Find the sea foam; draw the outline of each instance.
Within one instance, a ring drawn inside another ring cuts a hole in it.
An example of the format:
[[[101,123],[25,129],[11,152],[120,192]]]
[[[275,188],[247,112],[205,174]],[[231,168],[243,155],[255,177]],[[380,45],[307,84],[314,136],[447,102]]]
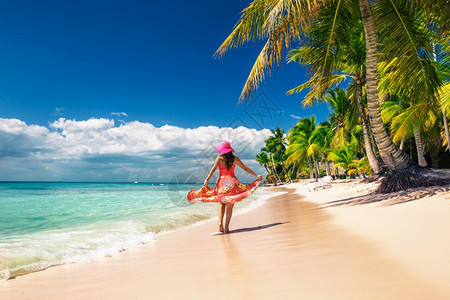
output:
[[[185,198],[186,193],[193,186],[181,185],[175,189],[166,184],[149,185],[143,184],[111,184],[15,183],[0,183],[0,204],[3,208],[0,212],[0,231],[5,234],[0,235],[0,282],[16,276],[45,269],[52,266],[83,261],[89,261],[114,254],[155,240],[158,233],[175,230],[196,224],[217,217],[217,205],[209,203],[189,204]],[[266,199],[275,195],[259,189],[249,198],[235,206],[236,214],[247,211],[263,203]],[[174,195],[181,198],[176,200]]]

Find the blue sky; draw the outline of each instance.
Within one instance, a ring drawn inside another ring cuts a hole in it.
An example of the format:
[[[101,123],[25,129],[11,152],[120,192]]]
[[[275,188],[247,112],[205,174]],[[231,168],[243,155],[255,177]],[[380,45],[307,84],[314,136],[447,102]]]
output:
[[[36,1],[3,1],[0,13],[0,36],[2,46],[0,50],[0,116],[3,120],[4,136],[0,159],[4,168],[0,175],[0,180],[48,180],[75,179],[83,181],[90,179],[126,181],[136,173],[145,173],[138,167],[115,177],[108,177],[104,171],[76,178],[70,173],[62,174],[61,161],[56,158],[47,168],[50,177],[43,178],[39,158],[29,153],[44,155],[42,142],[49,137],[34,136],[40,129],[67,139],[64,125],[52,126],[61,119],[78,123],[79,130],[94,130],[83,122],[90,120],[112,120],[111,129],[130,124],[149,124],[160,129],[166,125],[183,130],[213,126],[219,129],[242,126],[262,132],[265,128],[272,129],[278,126],[287,130],[298,121],[294,116],[305,117],[315,113],[319,121],[325,120],[328,113],[326,105],[305,110],[301,106],[302,95],[286,96],[286,90],[305,82],[305,69],[296,64],[282,64],[261,87],[262,96],[253,98],[257,102],[237,105],[238,98],[253,63],[261,47],[261,43],[250,44],[229,52],[221,59],[213,59],[213,54],[230,32],[240,16],[240,12],[248,3],[244,1]],[[271,115],[259,120],[252,118],[251,110],[262,106],[258,100],[275,105]],[[107,157],[86,146],[93,158],[83,166],[95,171],[92,161],[106,162]],[[5,168],[15,160],[15,167],[19,165],[19,151],[22,164],[35,167],[36,171],[25,169],[15,170]],[[156,172],[151,172],[144,176],[149,181],[158,180]],[[142,157],[143,153],[127,154],[124,149],[120,154],[125,156]],[[30,150],[14,148],[29,143],[31,138],[35,144],[29,144]],[[79,156],[77,164],[87,157]],[[249,161],[255,153],[247,153]],[[10,120],[20,120],[20,126]],[[19,175],[28,170],[28,176]],[[86,140],[77,140],[81,144]]]

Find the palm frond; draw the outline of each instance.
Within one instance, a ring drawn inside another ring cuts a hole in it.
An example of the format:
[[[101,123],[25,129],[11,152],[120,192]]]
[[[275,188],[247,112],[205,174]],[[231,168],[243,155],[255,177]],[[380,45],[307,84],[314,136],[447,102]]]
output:
[[[429,99],[437,94],[438,89],[441,84],[437,74],[436,69],[432,61],[432,44],[425,25],[425,20],[423,14],[418,10],[416,5],[412,5],[409,0],[378,0],[374,12],[379,32],[380,50],[379,55],[383,62],[380,66],[380,71],[383,77],[388,78],[388,81],[381,82],[380,87],[385,88],[382,92],[387,93],[387,92],[415,99]]]
[[[289,48],[291,43],[294,39],[295,35],[295,25],[293,24],[294,20],[291,16],[287,16],[280,21],[273,31],[269,33],[269,37],[257,58],[252,68],[241,93],[239,100],[240,103],[251,97],[253,92],[259,87],[259,84],[265,80],[265,75],[270,72],[274,64],[280,64],[282,60],[283,48]]]
[[[405,107],[400,104],[399,102],[393,101],[384,101],[381,105],[381,115],[383,123],[387,123],[391,122],[394,117],[398,115],[404,111]]]
[[[332,75],[328,78],[319,76],[319,74],[313,74],[307,82],[301,85],[290,90],[288,90],[287,94],[290,95],[294,93],[300,93],[303,89],[309,88],[309,91],[302,101],[303,107],[311,106],[315,103],[321,103],[325,101],[324,96],[328,90],[334,86],[337,86],[349,76],[345,74],[338,74]]]
[[[277,0],[272,6],[264,24],[263,27],[265,31],[269,32],[275,29],[280,20],[286,15],[290,15],[296,18],[295,23],[298,27],[297,29],[298,39],[300,39],[300,32],[306,32],[314,17],[317,13],[317,10],[321,1],[313,0]]]
[[[222,57],[229,48],[236,48],[249,41],[253,41],[261,39],[267,36],[267,33],[263,30],[263,26],[268,14],[270,6],[272,6],[275,0],[255,0],[250,3],[250,5],[242,11],[240,19],[234,28],[232,32],[215,52],[214,57]]]
[[[429,113],[430,108],[429,103],[418,103],[407,108],[404,112],[393,118],[391,126],[391,130],[394,134],[393,136],[393,140],[396,144],[398,142],[403,138],[407,138],[412,137],[415,129],[423,127],[425,123],[429,117]]]
[[[424,20],[428,27],[434,30],[440,34],[447,35],[448,39],[448,33],[450,29],[450,22],[447,20],[450,20],[450,2],[447,0],[410,0],[410,4],[416,6],[422,12],[425,19]]]
[[[297,49],[291,50],[288,56],[288,62],[295,62],[308,65],[310,75],[310,79],[305,83],[288,91],[287,94],[298,93],[307,88],[310,89],[303,101],[303,106],[310,106],[315,102],[322,102],[325,92],[333,86],[340,84],[348,75],[338,71],[346,68],[343,64],[345,53],[342,48],[349,42],[352,23],[358,23],[359,12],[354,9],[354,1],[348,0],[337,0],[335,1],[323,2],[317,21],[310,28],[307,39],[303,45]]]
[[[439,104],[441,105],[442,109],[446,111],[449,117],[450,115],[450,82],[446,82],[442,87],[440,91],[439,92],[439,100],[440,98]]]

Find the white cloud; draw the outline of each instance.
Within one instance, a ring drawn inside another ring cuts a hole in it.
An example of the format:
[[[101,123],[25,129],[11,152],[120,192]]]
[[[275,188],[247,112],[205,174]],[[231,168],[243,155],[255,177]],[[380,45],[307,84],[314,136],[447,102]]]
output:
[[[55,109],[54,113],[50,114],[53,116],[58,116],[56,117],[64,115],[63,114],[64,108],[60,107],[62,108],[55,108]]]
[[[123,116],[128,117],[127,113],[123,112],[111,112],[110,116],[111,115],[112,116],[116,116],[120,117]]]
[[[213,147],[217,145],[224,139],[230,140],[238,156],[257,172],[261,170],[254,160],[256,154],[264,144],[264,140],[271,134],[267,129],[259,130],[242,127],[232,128],[221,128],[214,126],[192,128],[184,128],[168,125],[157,127],[151,124],[137,121],[116,124],[113,119],[95,118],[79,121],[60,118],[47,126],[29,125],[22,121],[15,119],[0,119],[0,161],[1,167],[0,180],[63,180],[86,181],[98,180],[113,181],[128,181],[139,173],[142,180],[150,181],[155,180],[161,181],[169,180],[178,173],[188,170],[204,177],[217,155]],[[242,175],[244,180],[250,180],[251,176]]]
[[[295,115],[291,114],[290,116],[295,119],[302,119],[302,117]]]

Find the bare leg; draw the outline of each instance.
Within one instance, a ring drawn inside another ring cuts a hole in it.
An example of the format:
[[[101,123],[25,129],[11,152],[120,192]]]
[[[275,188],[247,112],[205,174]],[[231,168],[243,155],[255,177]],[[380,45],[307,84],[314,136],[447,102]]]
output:
[[[226,214],[225,229],[224,233],[229,233],[229,224],[232,216],[233,206],[234,208],[234,203],[226,203]]]
[[[219,212],[219,232],[223,232],[224,231],[223,224],[223,217],[225,213],[225,209],[226,205],[225,203],[220,203]]]

